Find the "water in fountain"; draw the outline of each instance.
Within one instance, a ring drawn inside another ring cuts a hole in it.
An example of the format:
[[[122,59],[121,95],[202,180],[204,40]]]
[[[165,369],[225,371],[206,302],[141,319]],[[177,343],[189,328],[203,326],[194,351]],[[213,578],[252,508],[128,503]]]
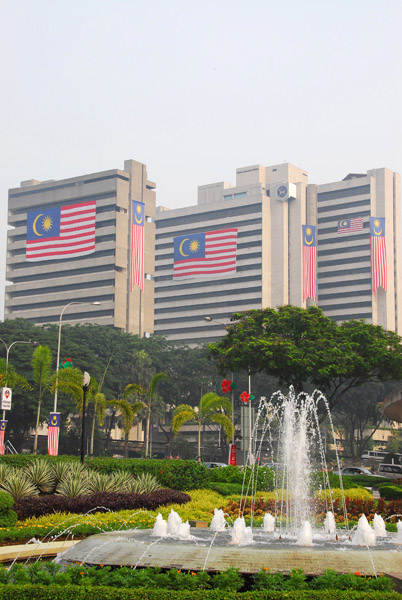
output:
[[[370,525],[367,520],[366,515],[362,514],[358,522],[357,528],[352,538],[352,545],[363,546],[375,546],[376,542],[376,534],[374,530]]]
[[[336,531],[336,525],[335,518],[333,512],[329,511],[326,513],[326,517],[324,523],[324,529],[326,533],[330,534],[334,534]]]
[[[397,525],[397,534],[395,540],[397,544],[402,544],[402,521],[398,520]]]
[[[168,527],[167,521],[165,521],[162,517],[161,513],[160,512],[157,516],[151,535],[154,537],[166,537],[167,533],[167,525]]]
[[[386,528],[384,520],[381,515],[377,514],[374,515],[373,525],[376,537],[386,537],[387,535]]]
[[[248,545],[253,543],[253,535],[251,527],[247,527],[245,521],[244,517],[238,517],[235,521],[232,529],[231,536],[231,544],[241,546]]]
[[[312,528],[310,522],[306,520],[302,525],[298,532],[297,539],[297,545],[304,546],[312,546],[313,542],[313,533]]]
[[[214,515],[211,522],[210,526],[210,530],[216,532],[221,532],[225,530],[226,526],[226,522],[223,510],[215,508],[214,511]]]
[[[275,530],[275,518],[272,514],[268,513],[267,512],[264,516],[263,523],[263,528],[264,532],[269,533],[273,533]]]
[[[178,535],[179,533],[180,527],[182,523],[182,520],[178,513],[171,509],[171,511],[168,517],[167,526],[167,534]]]

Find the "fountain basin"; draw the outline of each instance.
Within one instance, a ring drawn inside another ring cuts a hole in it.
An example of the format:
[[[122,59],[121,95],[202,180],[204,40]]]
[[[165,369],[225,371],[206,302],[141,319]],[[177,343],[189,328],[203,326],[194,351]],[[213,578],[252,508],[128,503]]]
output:
[[[231,567],[238,568],[241,573],[256,573],[260,568],[267,567],[272,573],[277,571],[288,573],[293,569],[301,569],[308,575],[319,575],[329,568],[339,572],[360,573],[364,575],[374,575],[373,562],[377,573],[392,573],[402,577],[402,547],[394,542],[394,537],[388,536],[381,545],[370,549],[352,546],[349,540],[329,541],[325,535],[313,537],[313,546],[307,548],[296,545],[296,538],[284,540],[275,535],[269,536],[260,528],[253,530],[254,545],[250,546],[230,546],[230,532],[217,533],[211,548],[212,532],[191,528],[191,535],[195,537],[190,542],[169,538],[155,539],[150,536],[150,531],[144,530],[118,531],[90,536],[58,556],[58,560],[61,564],[84,563],[90,565],[100,565],[141,567],[156,566],[167,569],[223,571]]]

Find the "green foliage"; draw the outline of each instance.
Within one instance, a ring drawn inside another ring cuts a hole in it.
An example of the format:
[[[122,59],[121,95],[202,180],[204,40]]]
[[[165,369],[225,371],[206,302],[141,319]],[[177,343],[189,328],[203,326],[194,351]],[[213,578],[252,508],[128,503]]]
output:
[[[218,573],[213,577],[212,582],[213,587],[221,590],[232,591],[238,591],[244,584],[243,579],[236,568],[231,568],[223,572]]]
[[[398,500],[402,499],[402,487],[394,485],[384,485],[379,488],[379,491],[382,499],[389,500]]]
[[[89,485],[89,477],[87,473],[80,469],[69,470],[57,486],[56,490],[56,494],[71,498],[76,498],[88,494],[90,490]]]
[[[17,522],[17,513],[11,508],[14,504],[14,500],[8,493],[4,492],[0,492],[0,527],[13,527]]]
[[[223,496],[240,495],[242,491],[242,484],[234,483],[227,483],[219,481],[215,482],[210,482],[208,485],[209,489],[213,490],[217,492]]]
[[[303,308],[287,305],[276,308],[256,309],[232,314],[232,324],[226,327],[226,334],[219,342],[209,345],[210,354],[221,373],[243,370],[253,373],[262,372],[278,378],[281,384],[293,385],[297,391],[303,390],[308,381],[325,393],[331,408],[336,405],[346,390],[366,383],[393,379],[397,380],[402,377],[402,348],[400,336],[392,331],[387,331],[377,325],[355,320],[338,323],[324,315],[320,309],[314,306]]]
[[[25,468],[24,473],[29,481],[38,488],[40,492],[45,493],[53,492],[57,484],[55,474],[49,462],[45,460],[41,461],[34,461]]]
[[[0,487],[6,492],[11,495],[14,500],[22,498],[29,496],[38,495],[39,491],[37,487],[29,480],[27,476],[16,469],[9,469],[7,478],[0,483]]]
[[[155,476],[148,473],[143,473],[132,479],[132,483],[128,491],[135,493],[143,494],[152,492],[162,488]]]

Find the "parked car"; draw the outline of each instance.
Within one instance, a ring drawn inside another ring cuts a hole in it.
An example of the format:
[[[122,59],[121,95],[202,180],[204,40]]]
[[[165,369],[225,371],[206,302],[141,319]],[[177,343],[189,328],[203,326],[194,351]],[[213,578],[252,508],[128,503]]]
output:
[[[229,466],[228,465],[228,464],[220,462],[205,462],[202,464],[208,468],[225,467]]]
[[[373,473],[368,469],[364,467],[356,467],[352,466],[350,467],[346,467],[342,468],[340,472],[342,476],[354,476],[358,475],[365,476],[373,476]],[[335,474],[339,474],[339,472],[335,472]]]
[[[379,475],[383,476],[389,479],[402,479],[402,465],[381,463],[378,468],[378,471]]]

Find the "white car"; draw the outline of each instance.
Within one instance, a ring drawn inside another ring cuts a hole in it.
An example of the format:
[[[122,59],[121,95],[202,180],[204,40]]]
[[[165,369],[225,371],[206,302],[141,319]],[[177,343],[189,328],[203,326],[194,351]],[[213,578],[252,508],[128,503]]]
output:
[[[357,467],[351,466],[353,467],[346,467],[342,468],[340,472],[343,477],[344,476],[354,476],[358,475],[365,476],[373,476],[373,473],[368,469],[364,467]],[[339,472],[336,472],[336,474],[339,474]]]

